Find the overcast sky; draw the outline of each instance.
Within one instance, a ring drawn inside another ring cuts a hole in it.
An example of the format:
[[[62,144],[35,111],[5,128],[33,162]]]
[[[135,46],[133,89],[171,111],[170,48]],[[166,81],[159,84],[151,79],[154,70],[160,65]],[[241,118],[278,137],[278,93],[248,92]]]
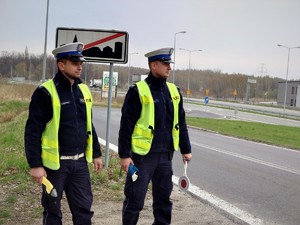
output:
[[[76,28],[114,30],[125,31],[129,33],[129,53],[140,53],[131,56],[130,65],[147,68],[147,61],[144,54],[155,49],[174,46],[175,33],[186,30],[186,34],[176,34],[176,69],[189,69],[189,52],[178,49],[203,50],[191,53],[191,69],[207,69],[216,70],[226,73],[240,73],[257,76],[266,75],[273,77],[280,77],[285,79],[287,71],[288,48],[277,47],[277,43],[289,47],[300,46],[300,0],[147,0],[90,0],[86,1],[78,0],[49,0],[48,35],[47,51],[49,55],[55,46],[56,27],[71,27]],[[47,0],[0,0],[0,51],[7,51],[24,52],[26,45],[30,53],[42,55],[44,48]],[[300,49],[290,49],[289,79],[300,79]]]

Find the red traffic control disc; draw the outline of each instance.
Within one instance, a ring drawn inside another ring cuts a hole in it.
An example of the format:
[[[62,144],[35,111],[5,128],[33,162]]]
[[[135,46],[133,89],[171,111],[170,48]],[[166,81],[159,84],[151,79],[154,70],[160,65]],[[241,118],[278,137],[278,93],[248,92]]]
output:
[[[186,176],[181,176],[178,182],[178,187],[179,185],[180,190],[185,191],[187,191],[189,187],[190,182],[188,177]]]
[[[186,188],[187,186],[187,180],[186,179],[182,179],[181,182],[181,184],[180,184],[182,188]]]
[[[190,182],[188,177],[187,176],[187,164],[188,164],[185,160],[184,165],[184,172],[183,176],[181,176],[178,182],[178,187],[179,185],[180,190],[185,191],[187,191],[189,187]]]

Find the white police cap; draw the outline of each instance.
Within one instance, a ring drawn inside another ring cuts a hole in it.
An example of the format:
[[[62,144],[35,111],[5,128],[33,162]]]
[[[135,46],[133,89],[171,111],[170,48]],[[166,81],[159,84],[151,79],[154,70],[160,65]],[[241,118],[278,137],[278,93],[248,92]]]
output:
[[[53,50],[52,53],[56,58],[57,60],[62,59],[68,59],[72,61],[85,61],[84,56],[83,58],[82,52],[84,45],[83,43],[79,42],[74,42],[76,43],[71,43],[60,46]]]
[[[173,48],[160,48],[162,49],[155,50],[145,54],[145,58],[146,57],[148,58],[148,62],[159,61],[165,62],[168,63],[174,63],[171,58],[171,56],[174,50]]]

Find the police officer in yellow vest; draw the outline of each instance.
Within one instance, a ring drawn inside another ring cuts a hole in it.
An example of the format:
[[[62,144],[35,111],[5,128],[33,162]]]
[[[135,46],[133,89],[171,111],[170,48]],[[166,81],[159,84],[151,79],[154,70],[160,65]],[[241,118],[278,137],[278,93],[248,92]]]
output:
[[[90,176],[87,163],[93,163],[96,172],[102,168],[101,152],[97,134],[92,123],[92,96],[88,88],[80,79],[84,58],[82,54],[83,44],[79,42],[64,45],[57,48],[52,52],[56,58],[58,71],[54,78],[45,82],[36,89],[32,96],[29,108],[29,115],[25,129],[25,149],[27,160],[31,169],[31,176],[41,185],[43,177],[47,177],[57,191],[57,198],[54,203],[44,189],[42,195],[42,204],[44,208],[43,215],[43,224],[60,225],[62,220],[61,206],[60,201],[64,191],[67,198],[72,215],[74,225],[90,225],[93,212],[91,209],[93,198],[91,188]]]
[[[163,48],[144,54],[148,59],[150,72],[147,78],[130,87],[126,95],[122,111],[119,134],[119,141],[118,145],[121,168],[127,173],[130,164],[134,165],[138,170],[137,174],[138,176],[137,180],[133,180],[130,174],[128,173],[124,190],[125,198],[123,205],[122,219],[123,225],[133,225],[137,224],[139,214],[143,207],[146,194],[150,180],[152,184],[154,224],[166,225],[171,223],[172,204],[170,197],[173,188],[172,177],[173,173],[172,166],[172,161],[173,153],[179,149],[182,155],[183,161],[190,161],[192,157],[191,148],[185,117],[182,98],[178,88],[173,84],[166,81],[169,76],[171,68],[169,63],[172,63],[171,56],[173,52],[173,48]]]

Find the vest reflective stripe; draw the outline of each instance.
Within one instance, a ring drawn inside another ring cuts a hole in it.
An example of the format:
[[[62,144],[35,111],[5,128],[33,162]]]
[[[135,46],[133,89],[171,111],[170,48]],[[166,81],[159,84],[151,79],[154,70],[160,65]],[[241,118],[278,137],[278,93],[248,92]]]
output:
[[[81,83],[79,86],[82,93],[83,94],[86,107],[86,114],[87,128],[86,126],[87,132],[87,140],[86,153],[86,157],[87,161],[91,163],[92,162],[93,146],[92,126],[92,109],[93,101],[91,93],[87,85]]]
[[[153,98],[150,89],[148,85],[145,81],[141,81],[136,83],[138,90],[140,99],[142,106],[141,114],[139,119],[136,124],[132,136],[132,151],[140,155],[146,155],[150,150],[153,138],[154,128],[154,117],[155,111]],[[174,84],[166,82],[172,99],[174,112],[173,124],[173,128],[172,132],[173,138],[174,149],[178,151],[179,141],[179,137],[178,114],[178,107],[180,99],[180,96],[176,86]]]
[[[42,153],[41,155],[44,166],[51,169],[56,170],[60,168],[59,149],[58,136],[58,132],[59,128],[61,107],[59,97],[53,80],[49,80],[41,85],[47,89],[51,96],[52,102],[53,114],[52,118],[46,125],[45,129],[42,134]],[[92,129],[91,118],[92,100],[92,96],[87,86],[83,84],[79,84],[80,89],[84,97],[86,103],[87,123],[87,133],[90,134],[87,141],[86,156],[88,162],[92,162]]]
[[[179,147],[179,120],[178,122],[179,108],[180,96],[179,92],[177,88],[173,83],[168,83],[167,81],[167,85],[169,89],[169,93],[170,92],[173,104],[174,117],[173,120],[173,127],[172,132],[174,149],[177,151]]]
[[[50,80],[42,84],[48,91],[50,93],[52,101],[53,115],[51,120],[47,123],[45,128],[42,134],[42,140],[41,138],[42,144],[42,151],[41,158],[42,156],[43,165],[48,168],[55,170],[59,169],[60,165],[60,163],[58,151],[59,146],[58,143],[58,135],[60,116],[60,109],[61,111],[59,97],[55,86],[52,80]]]

